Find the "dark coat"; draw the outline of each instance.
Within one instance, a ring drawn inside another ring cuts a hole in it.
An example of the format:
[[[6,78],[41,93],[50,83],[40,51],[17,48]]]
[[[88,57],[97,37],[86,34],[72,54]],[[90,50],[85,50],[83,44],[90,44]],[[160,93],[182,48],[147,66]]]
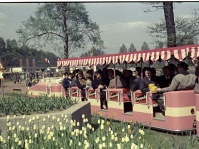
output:
[[[67,90],[68,89],[70,85],[70,81],[68,79],[64,78],[62,82],[62,84],[65,90]]]
[[[160,88],[168,87],[171,83],[174,76],[175,75],[171,75],[170,74],[169,79],[165,79],[167,78],[163,75],[161,76],[159,76],[158,79],[159,84]]]
[[[104,83],[102,80],[103,79],[99,79],[95,78],[92,82],[92,87],[94,90],[97,89],[99,85],[105,85]],[[100,90],[100,100],[104,100],[106,97],[106,92],[102,90],[105,89],[105,86],[104,87],[104,88]]]
[[[69,87],[73,87],[76,86],[76,79],[74,77],[71,82]]]
[[[92,82],[92,87],[94,90],[98,88],[99,85],[104,85],[103,81],[101,80],[103,79],[99,79],[95,78]]]
[[[79,89],[82,89],[86,88],[86,82],[84,85],[80,84],[79,80],[76,80],[76,84]]]
[[[134,80],[130,89],[132,90],[130,91],[135,91],[140,89],[141,78],[138,78],[134,79]]]
[[[145,77],[143,78],[140,83],[140,88],[141,92],[145,94],[145,93],[149,91],[149,84],[155,84],[155,86],[159,87],[158,81],[158,77],[156,76],[152,76],[150,81],[147,77]]]

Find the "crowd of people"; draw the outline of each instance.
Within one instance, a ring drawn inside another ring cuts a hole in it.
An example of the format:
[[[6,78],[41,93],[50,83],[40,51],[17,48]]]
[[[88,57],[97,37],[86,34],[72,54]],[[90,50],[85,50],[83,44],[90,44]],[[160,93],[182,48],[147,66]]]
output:
[[[153,91],[153,100],[157,101],[158,105],[164,115],[164,109],[162,96],[164,92],[173,91],[193,89],[195,85],[196,81],[196,75],[192,74],[188,72],[188,65],[184,62],[180,62],[177,66],[173,64],[162,67],[163,75],[159,76],[156,75],[156,69],[149,67],[144,67],[141,71],[141,67],[136,67],[135,71],[124,69],[123,71],[115,70],[115,75],[113,69],[109,69],[105,68],[102,70],[97,70],[95,73],[92,69],[90,70],[84,71],[77,69],[71,73],[67,73],[69,72],[64,73],[64,78],[62,84],[66,91],[71,87],[75,86],[81,89],[82,101],[87,100],[85,94],[85,89],[90,88],[96,89],[100,89],[100,93],[101,109],[106,109],[108,108],[106,100],[106,93],[105,88],[129,88],[128,98],[131,98],[131,91],[141,90],[142,94],[146,94],[146,92]],[[156,87],[155,91],[150,89],[150,84],[152,84]]]

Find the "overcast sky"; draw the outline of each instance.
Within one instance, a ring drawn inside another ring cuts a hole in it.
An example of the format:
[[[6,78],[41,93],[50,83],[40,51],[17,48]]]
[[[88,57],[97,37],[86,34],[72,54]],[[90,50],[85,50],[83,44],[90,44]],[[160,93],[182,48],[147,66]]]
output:
[[[147,27],[153,23],[160,21],[161,18],[164,18],[163,10],[153,11],[154,12],[145,13],[144,11],[152,7],[146,4],[135,2],[122,2],[118,3],[114,2],[108,3],[99,3],[84,3],[90,17],[92,21],[97,23],[102,31],[101,35],[104,42],[106,48],[105,51],[107,53],[118,53],[120,47],[124,44],[129,48],[132,42],[139,51],[143,42],[147,42],[150,48],[151,49],[155,47],[152,39],[147,32]],[[0,3],[0,37],[3,37],[5,40],[10,39],[18,39],[16,31],[22,23],[22,21],[26,21],[30,15],[34,16],[34,12],[37,10],[38,4],[36,3]],[[182,3],[174,4],[174,13],[175,17],[183,17],[192,16],[191,11],[192,12],[191,8],[199,8],[199,2],[184,2]],[[81,52],[76,52],[71,55],[77,56],[81,54]]]

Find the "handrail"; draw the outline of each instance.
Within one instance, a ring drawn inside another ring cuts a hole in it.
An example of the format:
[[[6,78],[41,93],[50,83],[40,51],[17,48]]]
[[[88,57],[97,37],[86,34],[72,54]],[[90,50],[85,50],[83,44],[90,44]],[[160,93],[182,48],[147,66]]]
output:
[[[163,97],[164,105],[164,109],[166,112],[166,97],[165,93],[163,93]]]
[[[131,100],[130,98],[132,105],[133,106],[134,106],[134,102],[133,91],[130,91],[131,95]]]
[[[149,108],[150,108],[149,97],[151,97],[150,94],[150,92],[146,92],[146,104],[148,107]]]

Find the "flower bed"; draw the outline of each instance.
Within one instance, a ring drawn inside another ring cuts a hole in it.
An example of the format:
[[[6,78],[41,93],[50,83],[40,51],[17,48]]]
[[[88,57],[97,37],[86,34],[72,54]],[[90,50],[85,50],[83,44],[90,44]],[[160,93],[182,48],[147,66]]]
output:
[[[58,110],[60,111],[68,108],[73,105],[77,103],[76,101],[69,99],[71,98],[59,97],[51,97],[43,96],[31,97],[25,96],[21,94],[11,94],[0,100],[0,114],[1,116],[10,115],[29,115],[35,113],[46,113],[50,111],[54,111]]]
[[[26,120],[26,116],[23,116],[24,121],[18,122],[16,116],[12,117],[13,121],[11,122],[9,115],[7,118],[7,126],[8,130],[5,138],[0,137],[0,148],[10,148],[19,149],[23,148],[30,149],[36,148],[40,149],[45,148],[45,149],[50,148],[69,149],[107,149],[105,148],[122,149],[126,148],[130,149],[147,148],[151,147],[145,142],[143,138],[144,132],[138,125],[131,125],[125,122],[112,125],[112,121],[108,120],[101,119],[97,117],[98,120],[97,127],[92,126],[89,122],[88,118],[86,118],[84,114],[81,116],[83,123],[81,129],[79,122],[74,120],[68,119],[68,115],[62,114],[61,118],[56,116],[49,116],[46,118],[42,118],[38,116],[30,118],[27,122]],[[42,124],[39,120],[43,120]],[[52,124],[47,126],[50,122]]]
[[[51,148],[68,149],[100,149],[111,148],[115,149],[130,148],[134,149],[141,148],[151,148],[145,141],[143,138],[144,133],[143,129],[140,129],[140,125],[135,125],[124,122],[118,123],[114,123],[110,120],[102,119],[97,115],[93,115],[93,120],[98,122],[91,126],[91,121],[90,102],[81,102],[77,104],[72,100],[60,97],[38,97],[34,98],[25,97],[17,94],[14,98],[6,98],[0,101],[0,106],[5,108],[1,112],[6,114],[10,114],[13,116],[1,117],[0,120],[1,122],[0,127],[2,131],[0,138],[0,148],[8,148],[19,149],[23,148],[28,149],[36,149],[34,148],[43,149]],[[64,103],[71,103],[64,105],[67,107],[72,106],[66,110],[63,109]],[[30,115],[26,115],[25,113],[29,114],[38,113],[44,113],[42,114]],[[54,112],[57,110],[61,110],[63,111],[58,112]],[[45,112],[52,111],[49,113]],[[12,110],[12,106],[14,107]],[[16,116],[16,114],[20,116]]]

